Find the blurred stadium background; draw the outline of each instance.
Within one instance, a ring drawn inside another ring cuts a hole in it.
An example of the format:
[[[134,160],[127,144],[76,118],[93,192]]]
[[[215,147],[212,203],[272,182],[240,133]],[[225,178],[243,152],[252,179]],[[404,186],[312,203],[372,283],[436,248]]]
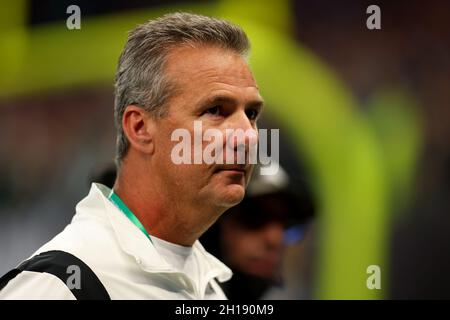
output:
[[[70,222],[76,203],[89,191],[89,177],[110,164],[114,156],[113,81],[116,63],[128,31],[137,24],[170,11],[183,10],[222,17],[239,24],[247,31],[253,45],[251,64],[263,95],[268,104],[266,119],[276,119],[282,141],[281,164],[295,175],[300,164],[311,183],[318,208],[317,216],[304,241],[288,248],[285,262],[286,288],[270,293],[267,298],[313,299],[450,298],[450,196],[450,3],[438,0],[424,1],[305,0],[289,1],[224,0],[170,1],[131,0],[125,1],[28,0],[2,1],[0,15],[0,272],[4,273],[27,257]],[[366,7],[377,3],[381,9],[382,30],[366,29]],[[368,265],[379,265],[382,273],[382,290],[369,290],[366,286]],[[81,30],[68,30],[66,7],[76,3],[81,9]]]

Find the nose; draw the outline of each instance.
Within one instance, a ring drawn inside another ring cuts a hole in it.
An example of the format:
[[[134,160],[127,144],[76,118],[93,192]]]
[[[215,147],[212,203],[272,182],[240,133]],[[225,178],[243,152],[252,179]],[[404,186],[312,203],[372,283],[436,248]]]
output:
[[[250,148],[256,148],[258,143],[258,133],[256,129],[256,125],[250,121],[248,117],[244,111],[237,113],[230,121],[227,127],[228,132],[227,133],[227,145],[237,151],[244,148],[247,153]]]
[[[278,251],[282,249],[283,244],[284,228],[281,222],[275,221],[271,221],[264,226],[261,230],[262,237],[263,237],[266,248],[271,251]]]

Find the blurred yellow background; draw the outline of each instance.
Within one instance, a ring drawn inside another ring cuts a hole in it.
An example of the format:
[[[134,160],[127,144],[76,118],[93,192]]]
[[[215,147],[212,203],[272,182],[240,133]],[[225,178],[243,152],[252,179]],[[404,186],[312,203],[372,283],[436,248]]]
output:
[[[449,43],[450,33],[449,4],[441,1],[415,2],[408,1],[380,2],[382,30],[368,30],[366,25],[368,1],[231,1],[128,1],[124,4],[84,1],[21,1],[1,1],[0,56],[0,273],[4,273],[27,256],[70,221],[74,204],[87,192],[89,176],[96,170],[112,161],[114,155],[113,86],[115,68],[128,31],[138,24],[167,12],[186,11],[225,18],[242,26],[252,43],[250,64],[267,104],[266,118],[274,117],[280,124],[280,138],[287,140],[308,171],[318,208],[313,234],[306,239],[308,246],[294,247],[287,270],[297,289],[281,297],[296,299],[370,299],[410,297],[449,296],[441,286],[432,286],[424,275],[434,271],[444,274],[450,264],[448,254],[429,256],[426,249],[432,246],[436,252],[448,252],[450,224],[445,223],[448,212],[449,171],[450,67]],[[81,10],[81,30],[68,30],[66,7],[77,3]],[[382,290],[370,290],[366,284],[368,278],[367,267],[379,265],[382,276]],[[410,261],[429,261],[414,268]]]

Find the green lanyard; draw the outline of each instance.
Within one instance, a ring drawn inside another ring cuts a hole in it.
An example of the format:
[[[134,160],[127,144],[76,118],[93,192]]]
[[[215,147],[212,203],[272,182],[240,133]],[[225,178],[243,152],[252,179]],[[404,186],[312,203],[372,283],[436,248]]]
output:
[[[131,222],[143,232],[150,241],[152,243],[153,243],[150,236],[142,224],[138,219],[126,205],[118,196],[117,193],[116,195],[112,189],[111,192],[108,198],[128,217]]]

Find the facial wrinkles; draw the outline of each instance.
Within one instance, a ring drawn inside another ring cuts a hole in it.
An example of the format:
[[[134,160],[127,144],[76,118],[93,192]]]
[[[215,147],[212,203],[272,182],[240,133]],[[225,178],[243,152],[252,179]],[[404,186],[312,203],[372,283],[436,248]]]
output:
[[[256,84],[250,72],[243,66],[240,68],[236,68],[239,70],[226,70],[226,72],[218,72],[217,68],[210,68],[206,70],[201,70],[195,71],[192,75],[193,78],[197,78],[202,80],[206,83],[215,84],[215,83],[222,84],[237,86],[242,87],[255,87],[256,89]]]
[[[185,93],[191,90],[202,90],[204,93],[204,86],[217,84],[220,85],[230,85],[242,87],[253,87],[258,89],[254,79],[247,64],[243,58],[237,54],[232,52],[222,51],[224,49],[206,48],[204,53],[196,51],[194,52],[186,48],[182,48],[173,51],[169,59],[168,67],[166,71],[168,76],[172,78],[178,88],[182,88]],[[176,60],[176,64],[173,60],[180,55],[176,52],[183,51],[183,59]],[[213,55],[210,53],[215,50],[219,50],[219,55]],[[176,69],[171,68],[175,65]]]

